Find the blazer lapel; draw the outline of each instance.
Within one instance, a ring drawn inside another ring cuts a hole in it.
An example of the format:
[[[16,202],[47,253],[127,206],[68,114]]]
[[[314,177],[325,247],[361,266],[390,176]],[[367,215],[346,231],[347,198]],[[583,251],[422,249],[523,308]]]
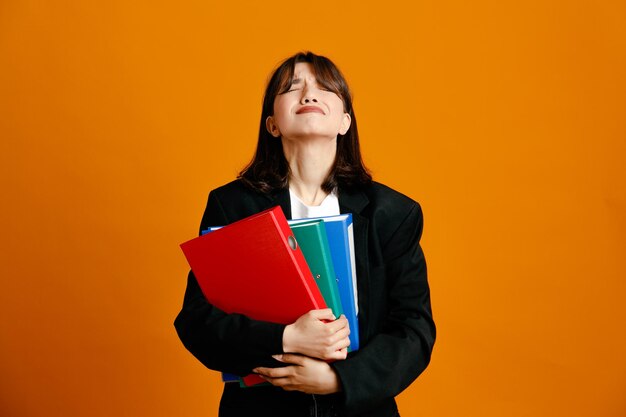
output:
[[[291,220],[291,206],[289,190],[288,188],[286,189],[279,190],[269,195],[266,195],[269,201],[268,209],[269,208],[279,205],[282,209],[285,216],[288,220]]]

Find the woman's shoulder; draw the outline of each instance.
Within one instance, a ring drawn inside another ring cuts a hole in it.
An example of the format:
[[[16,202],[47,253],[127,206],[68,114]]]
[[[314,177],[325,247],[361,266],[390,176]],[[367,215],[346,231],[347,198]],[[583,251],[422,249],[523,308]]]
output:
[[[410,197],[384,184],[376,182],[372,182],[364,191],[369,201],[365,209],[362,213],[369,219],[372,230],[377,233],[381,242],[389,242],[394,236],[398,239],[406,239],[407,241],[416,236],[418,240],[421,235],[423,227],[423,216],[422,209],[419,203]]]
[[[417,230],[421,232],[423,221],[423,214],[420,204],[409,196],[386,185],[378,182],[374,182],[360,189],[368,200],[360,214],[368,219],[372,230],[379,235],[381,241],[386,242],[400,229],[407,230]]]
[[[272,202],[271,196],[263,194],[248,187],[239,178],[228,183],[218,187],[210,191],[207,206],[207,212],[216,212],[221,213],[223,223],[227,224],[259,212],[270,207]]]
[[[421,211],[421,207],[419,203],[410,197],[384,184],[374,181],[362,189],[368,199],[370,204],[377,208],[381,209],[391,216],[398,215],[402,213],[406,213],[413,210],[417,210]]]
[[[221,199],[239,198],[243,195],[248,194],[259,194],[245,185],[241,179],[236,179],[209,191],[211,192],[209,193]]]

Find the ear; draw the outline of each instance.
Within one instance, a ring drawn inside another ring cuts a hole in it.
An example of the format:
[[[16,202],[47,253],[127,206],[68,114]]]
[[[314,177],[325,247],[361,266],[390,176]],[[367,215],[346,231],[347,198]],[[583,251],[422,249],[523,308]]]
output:
[[[351,118],[349,114],[344,112],[344,116],[342,120],[339,132],[339,134],[344,135],[345,135],[349,128],[351,124]]]
[[[266,119],[266,128],[269,133],[273,136],[277,138],[280,137],[280,132],[277,125],[276,125],[274,120],[272,116],[268,116]]]

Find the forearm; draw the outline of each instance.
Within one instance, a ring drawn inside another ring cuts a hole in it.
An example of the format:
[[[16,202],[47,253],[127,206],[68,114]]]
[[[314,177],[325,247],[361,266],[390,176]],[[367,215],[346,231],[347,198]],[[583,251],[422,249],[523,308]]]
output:
[[[192,273],[190,272],[183,306],[174,323],[178,334],[185,347],[201,362],[210,369],[243,375],[250,373],[252,368],[262,364],[272,363],[271,355],[282,352],[282,341],[284,325],[253,320],[245,316],[237,314],[227,314],[208,303],[202,294]]]
[[[351,410],[365,410],[378,404],[388,398],[393,398],[405,389],[422,373],[429,363],[434,342],[434,330],[428,319],[414,325],[421,328],[418,332],[411,330],[399,330],[388,333],[380,333],[372,339],[358,351],[351,353],[345,361],[337,361],[330,364],[337,374],[341,384],[346,407]]]

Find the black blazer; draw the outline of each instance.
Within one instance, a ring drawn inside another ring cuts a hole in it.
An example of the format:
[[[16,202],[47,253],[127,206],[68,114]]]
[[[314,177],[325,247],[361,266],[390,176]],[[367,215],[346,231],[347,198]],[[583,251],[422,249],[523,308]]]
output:
[[[428,365],[435,339],[435,326],[433,321],[424,255],[419,244],[423,223],[421,208],[415,201],[381,184],[375,182],[358,190],[337,190],[341,213],[352,213],[353,217],[359,312],[360,350],[349,353],[347,360],[331,363],[341,381],[343,392],[321,399],[337,403],[346,415],[371,416],[394,416],[397,412],[394,397],[407,387]],[[283,325],[252,320],[240,314],[227,314],[210,305],[203,296],[194,276],[190,271],[182,309],[175,321],[175,327],[182,342],[193,355],[210,369],[242,375],[249,374],[254,367],[261,365],[279,366],[270,356],[282,352]],[[287,218],[291,218],[289,190],[282,190],[270,195],[254,192],[237,180],[211,191],[199,231],[211,226],[228,224],[277,205],[281,206]],[[297,392],[288,392],[276,387],[261,387],[242,389],[231,383],[226,385],[220,408],[220,416],[243,416],[251,412],[256,416],[301,415],[295,410],[311,402],[311,396]]]

